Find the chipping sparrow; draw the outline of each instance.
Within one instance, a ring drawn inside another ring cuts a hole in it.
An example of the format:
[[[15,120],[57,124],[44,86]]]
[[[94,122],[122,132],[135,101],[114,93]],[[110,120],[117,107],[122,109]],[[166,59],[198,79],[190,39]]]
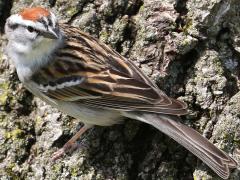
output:
[[[74,146],[76,140],[88,129],[95,125],[104,126],[108,126],[119,123],[126,117],[144,122],[150,124],[175,140],[199,158],[221,177],[226,180],[229,176],[229,169],[237,167],[237,162],[221,150],[216,147],[197,132],[191,128],[179,123],[179,116],[187,113],[187,107],[185,103],[168,97],[145,75],[141,71],[138,67],[118,53],[96,39],[82,32],[78,28],[65,24],[59,24],[54,14],[43,8],[39,7],[25,9],[18,14],[13,15],[8,18],[5,27],[5,31],[8,41],[6,51],[8,55],[12,60],[16,68],[19,78],[28,90],[43,100],[67,114],[78,119],[86,125],[58,151],[53,155],[53,159],[59,158],[62,154],[70,149]]]

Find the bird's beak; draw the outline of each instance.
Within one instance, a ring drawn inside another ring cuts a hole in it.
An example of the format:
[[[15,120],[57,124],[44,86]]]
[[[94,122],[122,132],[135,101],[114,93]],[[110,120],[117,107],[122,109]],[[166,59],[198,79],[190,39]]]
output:
[[[59,31],[60,30],[56,29],[49,28],[48,31],[45,31],[40,34],[42,35],[46,38],[53,39],[58,39],[59,37],[58,33]]]

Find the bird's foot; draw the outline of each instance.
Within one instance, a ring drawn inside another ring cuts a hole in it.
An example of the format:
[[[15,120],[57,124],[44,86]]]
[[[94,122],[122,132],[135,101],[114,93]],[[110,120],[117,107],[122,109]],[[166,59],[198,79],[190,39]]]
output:
[[[76,142],[71,144],[66,143],[62,148],[53,153],[52,157],[51,158],[52,161],[55,161],[60,158],[64,156],[64,154],[69,153],[71,153],[78,148],[78,146]]]
[[[73,152],[75,150],[80,147],[82,147],[83,143],[78,144],[76,141],[78,140],[85,131],[92,127],[93,126],[88,125],[84,125],[68,142],[60,149],[54,153],[53,154],[51,158],[52,161],[55,161],[63,156],[64,154]]]

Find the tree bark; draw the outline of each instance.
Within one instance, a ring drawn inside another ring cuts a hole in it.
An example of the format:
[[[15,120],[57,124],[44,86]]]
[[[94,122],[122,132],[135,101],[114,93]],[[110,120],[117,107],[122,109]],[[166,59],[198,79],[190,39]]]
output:
[[[28,6],[45,6],[55,13],[61,21],[79,27],[84,31],[98,38],[135,63],[163,90],[170,96],[183,100],[189,105],[189,114],[183,117],[183,123],[192,127],[201,133],[217,146],[234,157],[239,163],[240,127],[240,95],[239,91],[240,33],[239,13],[240,5],[238,0],[213,0],[205,1],[183,0],[74,0],[50,0],[14,1],[0,0],[0,29],[3,30],[5,21],[8,15]],[[93,131],[86,133],[81,142],[85,146],[66,156],[54,163],[50,161],[51,154],[63,145],[78,130],[81,125],[79,121],[61,113],[35,97],[22,86],[18,79],[14,68],[7,57],[3,52],[6,42],[4,34],[0,39],[0,179],[116,179],[120,180],[149,179],[219,179],[210,169],[194,156],[174,141],[148,125],[135,121],[126,119],[124,124],[111,127],[95,127]],[[231,175],[231,179],[239,179],[240,175],[239,170],[235,169]]]

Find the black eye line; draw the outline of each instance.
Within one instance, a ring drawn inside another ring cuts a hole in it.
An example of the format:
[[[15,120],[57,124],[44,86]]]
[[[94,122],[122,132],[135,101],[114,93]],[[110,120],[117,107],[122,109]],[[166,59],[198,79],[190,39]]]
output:
[[[27,28],[27,30],[31,33],[36,32],[39,36],[40,32],[40,31],[31,26],[23,26],[23,27]],[[20,26],[21,26],[23,25],[17,24],[19,23],[15,23],[13,24],[9,24],[9,28],[13,30],[14,30]]]
[[[9,24],[9,28],[13,30],[14,30],[20,25],[16,23],[14,24]]]
[[[39,31],[33,27],[31,26],[26,26],[27,30],[31,33],[35,32],[39,34]]]

